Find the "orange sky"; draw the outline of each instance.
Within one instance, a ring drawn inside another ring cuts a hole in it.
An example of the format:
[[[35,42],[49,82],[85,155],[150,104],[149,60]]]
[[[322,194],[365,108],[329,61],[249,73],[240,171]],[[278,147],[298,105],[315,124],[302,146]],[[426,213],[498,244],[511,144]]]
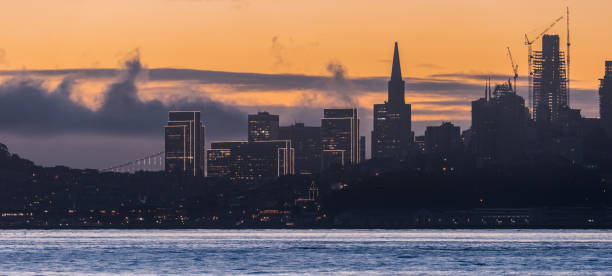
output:
[[[0,12],[0,48],[4,53],[0,69],[41,69],[97,67],[118,67],[121,59],[135,48],[140,49],[143,61],[149,67],[170,67],[266,73],[293,73],[319,75],[325,74],[325,64],[331,60],[339,61],[347,67],[349,76],[375,76],[388,75],[393,41],[399,41],[404,74],[417,77],[443,72],[510,73],[505,47],[510,45],[523,73],[526,67],[526,50],[523,44],[523,34],[528,31],[533,35],[564,12],[565,5],[570,4],[573,36],[572,72],[576,87],[592,88],[602,73],[604,60],[612,57],[609,12],[612,8],[612,1],[484,1],[421,0],[417,1],[276,1],[204,0],[90,1],[62,0],[56,1],[13,1],[4,3]],[[562,25],[552,31],[565,33]]]
[[[17,1],[5,3],[0,13],[0,70],[88,68],[116,68],[137,49],[143,63],[149,68],[169,67],[240,72],[327,75],[326,64],[333,62],[343,64],[348,77],[389,76],[393,42],[398,40],[404,77],[427,78],[433,74],[469,73],[511,75],[511,69],[505,46],[511,47],[521,75],[526,74],[526,48],[523,44],[525,31],[533,38],[557,17],[564,14],[566,5],[571,7],[572,57],[572,88],[595,90],[602,75],[604,59],[612,57],[612,35],[608,10],[612,10],[612,1],[551,0],[547,1],[496,1],[483,0],[461,1],[438,0],[388,1],[296,1],[200,0],[94,1],[60,0],[56,1]],[[295,91],[225,93],[232,87],[199,87],[211,98],[228,104],[241,106],[297,104],[301,96]],[[104,82],[81,83],[72,98],[94,108],[106,84],[112,80]],[[456,112],[413,116],[413,120],[469,120],[469,100],[458,96],[439,100],[465,100],[465,105],[454,107]],[[371,109],[372,104],[385,101],[384,94],[357,98],[360,108]],[[587,97],[594,103],[579,106],[587,116],[598,116],[594,94]],[[172,90],[168,84],[141,84],[141,97],[156,98],[149,88],[162,86]],[[428,101],[428,95],[416,95],[407,91],[407,102]],[[561,34],[565,43],[565,20],[549,32]],[[321,96],[317,102],[321,107],[334,105]],[[58,78],[46,82],[51,88],[62,80]],[[481,80],[457,80],[481,84]],[[414,111],[427,107],[413,106]]]

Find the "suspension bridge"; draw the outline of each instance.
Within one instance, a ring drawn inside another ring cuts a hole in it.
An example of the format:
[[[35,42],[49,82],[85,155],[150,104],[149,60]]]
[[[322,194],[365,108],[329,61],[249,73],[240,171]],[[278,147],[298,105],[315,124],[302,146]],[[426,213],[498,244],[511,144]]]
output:
[[[105,172],[128,173],[134,173],[140,171],[163,171],[165,168],[165,160],[164,151],[156,153],[141,158],[120,164],[101,169],[98,170],[101,172]]]

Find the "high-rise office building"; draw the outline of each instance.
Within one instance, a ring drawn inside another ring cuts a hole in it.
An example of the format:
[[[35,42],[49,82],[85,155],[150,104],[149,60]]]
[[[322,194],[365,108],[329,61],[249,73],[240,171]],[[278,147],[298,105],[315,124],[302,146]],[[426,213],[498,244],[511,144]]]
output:
[[[372,159],[388,159],[401,160],[408,154],[413,141],[413,134],[411,128],[411,105],[405,103],[405,83],[402,77],[397,43],[396,41],[394,51],[391,78],[388,83],[388,100],[383,104],[374,104],[374,115],[371,147]]]
[[[302,123],[297,123],[290,126],[283,126],[279,128],[279,140],[290,140],[292,145],[295,150],[295,172],[298,174],[311,174],[319,172],[321,167],[321,147],[320,134],[321,128],[317,126],[306,126]]]
[[[601,80],[599,91],[600,113],[600,117],[603,127],[608,131],[609,135],[612,135],[612,61],[605,61],[605,72],[604,76]]]
[[[278,140],[279,119],[279,115],[274,115],[267,112],[259,112],[256,114],[248,114],[248,141],[257,141]]]
[[[487,162],[493,160],[496,141],[496,126],[495,105],[489,101],[488,95],[483,98],[481,98],[472,102],[471,115],[472,113],[471,137],[469,137],[470,142],[469,147],[471,151],[479,161],[480,160]]]
[[[200,174],[206,177],[207,176],[206,171],[206,159],[207,161],[206,154],[206,145],[205,141],[206,129],[202,122],[201,124],[200,137],[200,159],[199,157],[200,165]]]
[[[322,160],[322,167],[327,168],[336,163],[340,165],[353,164],[358,164],[361,160],[361,141],[359,133],[359,120],[358,113],[356,108],[350,108],[348,109],[324,109],[324,116],[322,120],[321,131],[321,142],[322,152],[321,156]]]
[[[559,35],[544,35],[542,38],[542,51],[534,51],[534,73],[533,90],[534,120],[538,123],[554,123],[558,122],[564,118],[569,108],[569,95],[567,89],[567,81],[565,55],[560,49],[559,44]]]
[[[168,123],[165,127],[165,171],[171,173],[182,173],[197,176],[204,176],[204,169],[205,163],[204,159],[205,143],[204,139],[205,129],[200,120],[200,111],[170,111],[169,116]]]
[[[360,139],[360,158],[360,162],[364,162],[366,159],[365,154],[366,156],[366,138],[365,136],[361,136]]]
[[[235,144],[231,144],[231,146],[226,146],[223,148],[212,148],[208,149],[207,154],[207,177],[225,177],[229,178],[234,176],[233,171],[238,164],[235,164],[236,160],[232,156],[232,148],[239,146]],[[236,143],[242,143],[246,144],[246,141],[239,142],[233,142]],[[211,143],[212,146],[216,143]]]
[[[266,141],[253,141],[255,142],[241,141],[213,142],[207,154],[208,158],[207,168],[209,177],[227,177],[233,180],[248,182],[268,178],[278,177],[284,175],[294,174],[294,151],[289,140],[270,140]]]
[[[468,141],[470,149],[480,162],[509,162],[523,153],[527,147],[528,139],[529,111],[523,98],[514,93],[510,81],[506,84],[496,85],[493,93],[488,86],[485,90],[485,97],[472,102],[472,126],[469,132],[470,137],[465,137]]]
[[[433,154],[450,155],[455,153],[461,149],[461,136],[460,127],[456,126],[449,122],[445,122],[438,126],[427,126],[425,133],[425,152]]]

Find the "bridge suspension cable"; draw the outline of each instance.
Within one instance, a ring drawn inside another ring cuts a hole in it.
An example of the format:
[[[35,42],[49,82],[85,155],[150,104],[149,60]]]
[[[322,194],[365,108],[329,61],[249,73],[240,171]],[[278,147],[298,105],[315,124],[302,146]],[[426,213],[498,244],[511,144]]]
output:
[[[107,167],[108,168],[99,169],[100,172],[106,172],[129,173],[134,173],[138,171],[160,171],[164,170],[165,166],[165,160],[164,151],[156,153],[140,158],[124,163]]]

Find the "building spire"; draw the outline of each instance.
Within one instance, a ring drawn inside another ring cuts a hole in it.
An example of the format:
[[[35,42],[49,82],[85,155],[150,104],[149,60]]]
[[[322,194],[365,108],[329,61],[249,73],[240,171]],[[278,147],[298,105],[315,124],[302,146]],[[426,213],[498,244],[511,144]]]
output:
[[[391,78],[388,83],[388,103],[396,105],[400,105],[405,104],[404,94],[405,83],[402,79],[400,63],[399,57],[398,44],[399,43],[395,42],[394,54],[392,68]]]
[[[395,42],[394,54],[393,58],[392,71],[391,76],[391,80],[402,80],[402,76],[401,71],[399,56],[398,48],[398,44],[399,43]]]

